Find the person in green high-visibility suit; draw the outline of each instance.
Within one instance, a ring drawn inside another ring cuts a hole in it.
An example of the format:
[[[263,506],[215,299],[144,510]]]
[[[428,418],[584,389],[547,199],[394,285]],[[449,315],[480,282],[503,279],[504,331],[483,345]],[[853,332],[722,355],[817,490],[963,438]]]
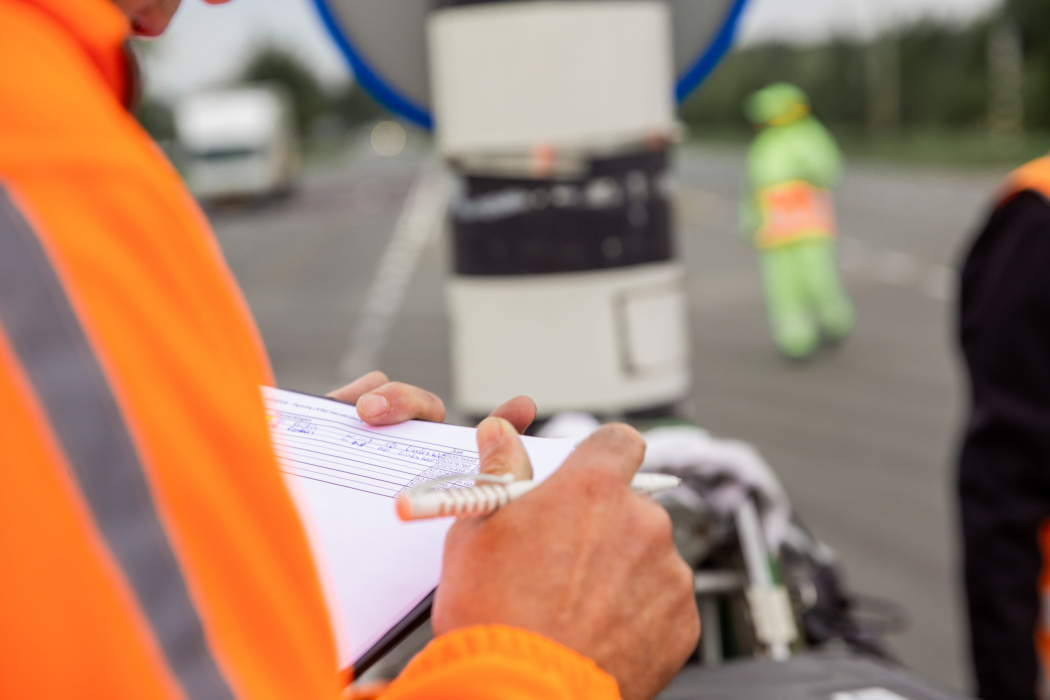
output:
[[[838,180],[841,167],[841,154],[831,134],[810,112],[808,97],[797,87],[787,83],[774,83],[748,96],[744,111],[748,119],[761,129],[749,149],[740,217],[741,232],[758,251],[769,325],[775,343],[781,354],[798,360],[813,355],[824,342],[836,342],[848,336],[856,324],[855,309],[842,284],[837,263],[836,227],[830,190]]]

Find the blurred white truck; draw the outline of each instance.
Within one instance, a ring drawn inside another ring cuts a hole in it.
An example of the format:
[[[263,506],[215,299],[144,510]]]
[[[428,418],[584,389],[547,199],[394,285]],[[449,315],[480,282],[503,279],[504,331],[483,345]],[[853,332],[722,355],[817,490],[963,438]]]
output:
[[[286,93],[276,86],[260,85],[199,92],[186,97],[176,104],[174,117],[183,173],[189,188],[198,199],[206,200],[267,196],[291,192],[299,170],[298,146],[292,102]]]

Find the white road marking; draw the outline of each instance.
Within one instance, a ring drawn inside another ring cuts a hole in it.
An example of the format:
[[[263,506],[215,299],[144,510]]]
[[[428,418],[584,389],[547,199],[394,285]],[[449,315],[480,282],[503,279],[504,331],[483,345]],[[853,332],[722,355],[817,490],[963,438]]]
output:
[[[843,272],[854,279],[861,279],[910,289],[938,302],[948,302],[954,299],[958,273],[953,268],[939,264],[928,264],[909,254],[889,249],[876,248],[858,239],[843,237],[839,243],[839,263]],[[690,308],[694,310],[714,310],[738,304],[760,301],[762,297],[760,277],[757,270],[749,269],[717,274],[696,275],[688,283]]]
[[[874,265],[870,273],[877,280],[894,286],[907,287],[913,286],[920,276],[922,264],[915,256],[895,250],[884,250],[878,252],[874,258]]]
[[[954,297],[957,284],[957,271],[945,265],[925,263],[914,255],[897,250],[876,248],[865,242],[854,238],[842,237],[839,248],[841,269],[848,273],[869,278],[882,283],[915,290],[932,299],[943,302],[951,301]]]
[[[386,343],[390,329],[399,311],[423,250],[441,231],[445,221],[449,198],[449,181],[446,174],[436,169],[428,169],[421,174],[410,191],[389,242],[380,261],[374,278],[363,305],[358,323],[351,333],[349,346],[340,363],[340,371],[344,379],[351,380],[377,368],[379,357]]]
[[[946,302],[952,300],[955,296],[957,284],[958,274],[955,270],[943,265],[931,265],[926,268],[924,279],[921,284],[923,293],[937,300]]]
[[[840,266],[843,270],[852,271],[859,271],[863,268],[866,259],[870,254],[870,247],[865,243],[857,239],[846,237],[840,238],[839,247]]]
[[[854,690],[837,692],[831,694],[831,700],[908,700],[907,698],[885,688],[881,687],[871,687]]]

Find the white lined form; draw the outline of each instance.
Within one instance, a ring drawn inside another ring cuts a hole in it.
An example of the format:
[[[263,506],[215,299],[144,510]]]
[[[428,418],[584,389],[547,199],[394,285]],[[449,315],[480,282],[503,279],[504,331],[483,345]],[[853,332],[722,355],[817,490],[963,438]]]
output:
[[[417,421],[379,427],[367,425],[358,417],[354,406],[328,399],[262,386],[267,418],[278,462],[304,524],[322,579],[337,639],[340,666],[349,666],[364,654],[438,585],[445,535],[452,523],[451,518],[405,523],[396,518],[393,497],[403,490],[441,476],[464,476],[446,487],[473,484],[470,476],[479,469],[475,429]],[[537,480],[548,477],[572,451],[572,441],[522,437]]]
[[[437,478],[476,473],[480,466],[476,450],[450,446],[430,441],[395,436],[373,429],[355,416],[325,417],[314,408],[299,407],[294,399],[275,397],[267,401],[269,429],[287,449],[278,452],[278,461],[282,471],[289,474],[392,498],[402,491]],[[445,487],[473,485],[471,479],[448,483]]]

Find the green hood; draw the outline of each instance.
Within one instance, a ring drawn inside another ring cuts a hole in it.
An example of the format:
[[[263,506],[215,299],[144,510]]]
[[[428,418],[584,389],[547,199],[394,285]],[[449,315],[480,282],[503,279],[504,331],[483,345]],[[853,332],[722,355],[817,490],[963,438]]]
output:
[[[750,95],[745,102],[744,111],[746,117],[752,122],[759,125],[772,125],[777,126],[790,123],[809,113],[810,109],[810,103],[804,92],[796,86],[785,82],[778,82],[770,85]]]

